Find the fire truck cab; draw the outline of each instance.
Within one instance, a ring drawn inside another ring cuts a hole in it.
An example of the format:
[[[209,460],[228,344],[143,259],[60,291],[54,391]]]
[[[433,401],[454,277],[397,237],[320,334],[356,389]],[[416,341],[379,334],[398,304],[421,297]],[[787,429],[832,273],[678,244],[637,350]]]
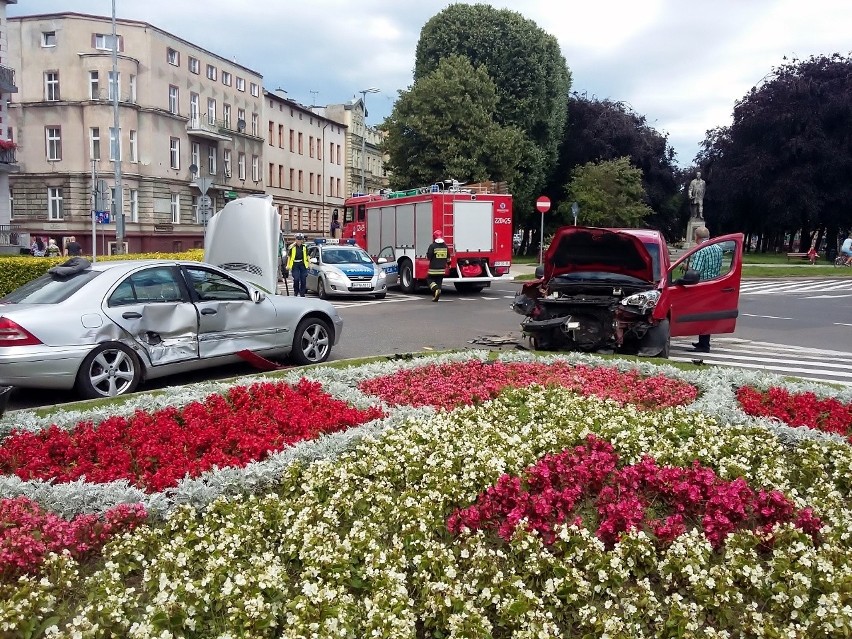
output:
[[[513,249],[512,195],[494,192],[491,183],[476,185],[461,185],[453,181],[408,190],[375,194],[356,194],[346,200],[341,238],[352,238],[389,272],[395,270],[396,282],[404,292],[412,292],[426,280],[428,265],[426,253],[436,230],[440,230],[451,251],[444,282],[453,284],[458,291],[464,293],[480,292],[494,281],[508,278]],[[395,283],[389,276],[388,285]]]

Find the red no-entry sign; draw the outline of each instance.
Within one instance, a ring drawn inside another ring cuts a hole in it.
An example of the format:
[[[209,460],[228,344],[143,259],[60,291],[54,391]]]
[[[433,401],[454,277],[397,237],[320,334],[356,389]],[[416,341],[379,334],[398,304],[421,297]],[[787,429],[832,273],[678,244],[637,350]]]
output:
[[[543,214],[549,211],[551,206],[551,200],[546,196],[540,196],[536,201],[536,207],[539,212]]]

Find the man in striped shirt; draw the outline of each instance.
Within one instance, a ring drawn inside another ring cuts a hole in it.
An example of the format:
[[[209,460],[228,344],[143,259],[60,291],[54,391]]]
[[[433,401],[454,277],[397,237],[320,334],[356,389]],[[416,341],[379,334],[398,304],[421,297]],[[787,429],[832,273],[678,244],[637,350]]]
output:
[[[711,244],[697,251],[690,259],[689,268],[698,271],[700,275],[700,281],[706,281],[720,276],[723,258],[723,250],[719,244]],[[698,336],[698,342],[693,343],[694,351],[708,353],[710,349],[710,334]],[[695,240],[699,245],[709,240],[709,230],[703,226],[695,229]]]

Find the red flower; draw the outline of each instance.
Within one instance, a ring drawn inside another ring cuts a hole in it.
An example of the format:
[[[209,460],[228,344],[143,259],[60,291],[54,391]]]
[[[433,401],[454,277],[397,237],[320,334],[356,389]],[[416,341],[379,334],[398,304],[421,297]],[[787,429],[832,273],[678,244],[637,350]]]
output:
[[[794,427],[805,427],[839,435],[852,439],[852,403],[845,404],[834,398],[819,398],[812,392],[792,393],[783,388],[773,387],[764,392],[748,387],[740,387],[737,391],[737,398],[740,405],[746,413],[753,416],[774,418]]]

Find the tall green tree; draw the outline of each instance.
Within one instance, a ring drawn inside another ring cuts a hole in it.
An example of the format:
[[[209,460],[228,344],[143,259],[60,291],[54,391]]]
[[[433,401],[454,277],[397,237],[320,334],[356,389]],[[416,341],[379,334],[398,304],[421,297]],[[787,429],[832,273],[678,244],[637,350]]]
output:
[[[530,152],[529,143],[518,127],[500,125],[496,122],[497,88],[483,66],[475,68],[466,57],[452,56],[441,60],[433,72],[419,79],[410,90],[401,92],[391,114],[383,126],[388,134],[384,147],[389,159],[386,164],[391,173],[391,184],[395,189],[424,185],[447,179],[455,179],[461,182],[491,180],[512,182],[517,180],[519,163]]]
[[[564,218],[571,216],[570,202],[576,201],[580,208],[578,224],[586,226],[623,227],[635,227],[641,225],[653,211],[645,203],[647,196],[643,186],[642,171],[631,165],[629,158],[623,157],[618,159],[587,163],[574,169],[568,188],[568,199],[558,206],[557,213]]]
[[[829,246],[833,245],[839,231],[852,226],[852,72],[852,57],[834,54],[815,56],[803,61],[793,60],[773,69],[764,80],[735,105],[731,127],[709,131],[697,160],[707,179],[705,210],[710,221],[716,221],[721,230],[743,230],[761,235],[765,247],[783,249],[782,238],[798,231],[806,243],[816,227],[829,233]]]
[[[422,29],[417,46],[414,74],[415,84],[435,70],[443,59],[452,55],[463,55],[476,66],[483,65],[496,85],[498,101],[494,119],[499,125],[519,128],[531,145],[524,147],[518,178],[511,183],[515,204],[515,220],[524,221],[534,217],[534,200],[541,192],[554,167],[565,121],[566,103],[571,81],[571,76],[556,39],[519,13],[482,4],[452,4],[429,20]]]
[[[646,220],[647,224],[662,231],[670,239],[680,238],[686,221],[682,212],[682,196],[674,151],[668,143],[667,137],[649,125],[645,117],[636,113],[626,104],[609,100],[598,100],[574,93],[568,100],[568,118],[559,155],[558,164],[546,191],[557,205],[563,199],[566,185],[573,169],[588,163],[627,157],[632,165],[641,169],[646,198],[645,202],[653,211]]]

